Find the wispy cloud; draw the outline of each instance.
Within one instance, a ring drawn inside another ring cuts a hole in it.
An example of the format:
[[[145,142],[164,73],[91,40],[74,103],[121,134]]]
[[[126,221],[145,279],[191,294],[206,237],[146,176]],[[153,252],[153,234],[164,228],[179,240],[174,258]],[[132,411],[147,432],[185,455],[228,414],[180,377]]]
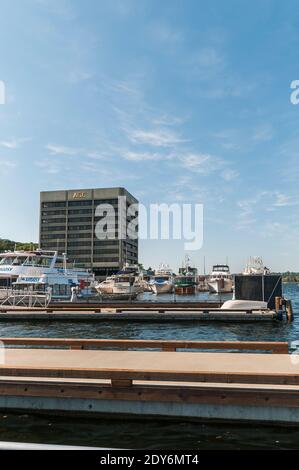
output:
[[[163,45],[175,45],[179,42],[183,42],[183,35],[181,31],[171,26],[165,22],[160,20],[154,22],[149,25],[148,30],[150,36],[152,40],[158,42],[159,44],[163,43]]]
[[[209,154],[203,153],[186,153],[178,157],[183,167],[186,169],[205,175],[221,170],[227,165],[226,161],[218,157]]]
[[[279,191],[270,191],[267,190],[263,191],[257,192],[255,196],[238,201],[238,206],[240,209],[237,227],[240,228],[244,228],[257,223],[257,219],[260,218],[264,224],[264,218],[266,214],[268,218],[271,213],[286,207],[299,206],[299,197],[296,195],[286,194]],[[271,223],[276,223],[274,219]]]
[[[199,70],[206,69],[223,68],[225,65],[225,61],[223,53],[220,53],[216,48],[212,47],[207,47],[202,49],[195,53],[191,61],[195,67],[199,67]]]
[[[186,142],[186,140],[181,138],[173,131],[166,129],[157,129],[148,131],[139,129],[140,130],[128,130],[127,133],[129,140],[134,144],[139,144],[148,145],[156,147],[173,147],[179,144]]]
[[[53,161],[48,159],[44,160],[35,161],[35,165],[44,171],[48,174],[52,175],[54,174],[58,174],[61,172],[61,168],[58,162]]]
[[[220,72],[223,76],[223,73],[226,68],[227,64],[225,55],[222,49],[218,47],[208,45],[198,49],[187,55],[187,56],[184,60],[184,74],[187,73],[187,77],[193,80],[195,79],[201,82],[205,82],[209,81],[210,83],[209,90],[213,84],[214,86],[214,79],[218,79],[218,89],[220,89],[219,78]]]
[[[165,156],[159,153],[142,152],[138,152],[128,151],[123,154],[123,155],[126,160],[138,162],[139,161],[157,161],[165,158]]]
[[[221,173],[221,177],[226,181],[231,181],[238,178],[239,174],[240,173],[236,170],[232,169],[226,169]]]
[[[46,144],[46,149],[48,150],[51,155],[59,155],[72,156],[80,154],[82,151],[82,149],[80,148],[76,148],[59,145],[48,144],[47,146]]]
[[[0,141],[0,146],[3,147],[10,149],[16,149],[18,146],[18,144],[16,140],[12,140],[10,141]]]
[[[89,70],[80,70],[76,69],[78,70],[71,70],[68,74],[67,79],[69,83],[74,85],[79,84],[88,80],[91,80],[94,76],[94,74],[93,73],[88,71]]]
[[[74,8],[72,6],[70,1],[68,0],[35,0],[36,4],[42,8],[45,8],[50,13],[68,20],[72,20],[76,17]]]
[[[272,140],[273,136],[273,129],[271,125],[267,124],[265,124],[256,129],[253,136],[253,140],[258,141],[268,141]]]
[[[22,144],[31,140],[31,138],[24,138],[20,139],[0,140],[0,146],[9,149],[16,149],[20,147],[21,147]]]
[[[0,175],[2,174],[6,175],[7,174],[14,170],[17,166],[18,165],[14,162],[10,160],[2,159],[0,159],[0,166],[1,170],[0,171]]]

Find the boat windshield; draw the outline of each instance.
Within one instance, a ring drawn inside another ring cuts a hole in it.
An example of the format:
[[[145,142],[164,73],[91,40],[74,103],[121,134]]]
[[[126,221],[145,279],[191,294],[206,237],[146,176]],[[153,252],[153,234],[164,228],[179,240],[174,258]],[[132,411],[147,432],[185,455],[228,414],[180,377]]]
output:
[[[23,264],[26,259],[26,257],[22,256],[6,256],[0,259],[0,265],[19,266],[23,265]]]
[[[26,260],[24,264],[24,266],[43,267],[50,267],[51,265],[52,258],[51,257],[35,256],[29,256]]]
[[[218,266],[214,266],[213,269],[214,272],[224,272],[228,273],[229,271],[229,267],[226,265],[216,265]]]
[[[120,276],[115,278],[115,283],[130,283],[131,285],[134,284],[135,278],[131,276]]]
[[[169,280],[169,276],[155,276],[155,281],[160,282],[166,281]]]

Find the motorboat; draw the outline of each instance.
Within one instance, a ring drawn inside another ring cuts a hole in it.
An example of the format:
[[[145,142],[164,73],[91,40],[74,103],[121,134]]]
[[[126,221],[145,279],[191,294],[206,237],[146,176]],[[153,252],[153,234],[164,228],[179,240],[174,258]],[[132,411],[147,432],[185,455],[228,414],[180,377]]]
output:
[[[170,269],[168,265],[160,265],[159,269],[155,272],[155,274],[149,284],[150,287],[153,293],[157,295],[160,294],[168,294],[173,292],[174,288],[174,278],[172,270]]]
[[[196,268],[190,266],[190,260],[188,256],[185,257],[185,262],[179,270],[179,275],[175,277],[174,282],[175,293],[179,295],[191,295],[196,293],[196,287],[198,283],[198,272]]]
[[[67,258],[65,254],[59,255],[57,251],[34,250],[35,251],[21,251],[7,252],[0,254],[0,296],[3,299],[15,294],[16,290],[27,292],[45,291],[49,288],[48,292],[51,292],[51,299],[67,299],[71,298],[72,292],[72,287],[76,288],[80,295],[89,295],[94,284],[94,275],[88,271],[80,269],[72,268],[67,268]]]
[[[208,285],[210,293],[217,293],[215,294],[224,293],[229,293],[233,291],[233,282],[232,277],[230,273],[229,266],[225,264],[219,264],[213,266],[212,272],[208,279]]]
[[[243,272],[243,275],[263,275],[270,274],[270,269],[265,266],[264,265],[263,260],[261,257],[253,256],[255,257],[250,257]]]
[[[107,295],[111,297],[116,296],[120,297],[125,296],[136,296],[143,291],[142,282],[142,274],[138,265],[133,265],[125,264],[122,270],[120,270],[117,274],[108,277],[103,281],[95,285],[96,289],[100,295]]]
[[[108,276],[104,281],[100,282],[95,285],[95,288],[99,294],[113,294],[113,290],[115,283],[115,277],[114,275],[112,276]]]

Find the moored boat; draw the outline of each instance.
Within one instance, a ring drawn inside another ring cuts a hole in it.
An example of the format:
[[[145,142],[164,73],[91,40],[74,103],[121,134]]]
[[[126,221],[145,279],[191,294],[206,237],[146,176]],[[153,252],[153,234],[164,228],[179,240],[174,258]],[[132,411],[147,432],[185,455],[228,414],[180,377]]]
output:
[[[115,282],[115,276],[108,276],[104,281],[96,283],[95,288],[99,294],[113,294],[113,290]]]
[[[196,291],[196,287],[198,283],[197,276],[198,278],[198,273],[197,269],[189,265],[190,260],[188,256],[185,257],[185,262],[179,270],[179,275],[175,277],[174,283],[175,285],[175,293],[179,295],[193,295]]]
[[[1,296],[6,299],[11,296],[20,295],[21,291],[25,292],[51,292],[51,299],[69,299],[72,295],[72,288],[76,288],[80,293],[80,295],[89,295],[94,283],[94,278],[93,274],[85,270],[67,267],[67,259],[65,254],[59,255],[57,251],[36,250],[32,251],[18,251],[2,253],[0,256],[0,283],[2,290],[6,291],[6,296]]]
[[[142,275],[140,269],[138,265],[133,265],[125,264],[122,270],[121,270],[116,274],[99,283],[97,283],[95,287],[98,293],[103,297],[103,296],[111,298],[130,298],[134,296],[136,298],[138,294],[144,291],[142,281]]]
[[[156,270],[155,274],[149,284],[151,288],[153,293],[157,295],[160,294],[168,294],[173,292],[174,288],[174,282],[173,273],[169,266],[163,265],[161,265],[157,271]]]
[[[265,275],[270,273],[270,269],[265,266],[264,265],[263,260],[261,257],[253,256],[255,257],[250,257],[243,272],[243,275]]]
[[[191,295],[195,294],[196,290],[196,284],[194,281],[193,277],[189,276],[177,276],[175,280],[175,293],[178,295]]]
[[[208,283],[209,291],[216,294],[223,293],[229,293],[233,291],[233,282],[228,265],[222,265],[214,265],[212,271],[211,275],[209,276]]]

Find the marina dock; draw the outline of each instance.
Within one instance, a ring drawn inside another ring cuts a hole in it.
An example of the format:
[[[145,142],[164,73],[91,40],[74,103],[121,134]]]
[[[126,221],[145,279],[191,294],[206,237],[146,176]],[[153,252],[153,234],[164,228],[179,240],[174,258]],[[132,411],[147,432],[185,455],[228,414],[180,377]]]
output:
[[[229,322],[254,322],[265,321],[270,322],[282,320],[277,312],[270,310],[259,311],[249,310],[244,311],[232,310],[210,309],[197,309],[193,308],[185,309],[180,308],[162,309],[156,308],[136,309],[132,307],[123,309],[115,308],[77,309],[79,308],[67,309],[46,309],[14,308],[8,309],[7,307],[0,310],[0,321],[79,321],[83,322],[102,321],[127,321],[150,322],[168,322],[189,321],[208,322],[212,321]]]
[[[101,340],[21,338],[3,338],[1,352],[3,359],[0,369],[0,409],[8,411],[16,410],[94,415],[119,414],[143,417],[148,416],[197,419],[262,422],[266,423],[299,424],[299,362],[294,355],[289,354],[287,343],[275,342],[233,342]]]
[[[243,309],[221,309],[222,302],[132,302],[122,303],[116,302],[102,303],[99,302],[95,303],[65,303],[53,304],[46,308],[42,307],[29,307],[22,305],[0,305],[0,321],[84,321],[123,321],[156,322],[196,321],[201,322],[217,321],[226,322],[254,322],[265,321],[269,322],[285,320],[289,321],[293,321],[293,311],[288,316],[288,311],[283,312],[279,306],[275,309],[255,309],[251,308]]]

